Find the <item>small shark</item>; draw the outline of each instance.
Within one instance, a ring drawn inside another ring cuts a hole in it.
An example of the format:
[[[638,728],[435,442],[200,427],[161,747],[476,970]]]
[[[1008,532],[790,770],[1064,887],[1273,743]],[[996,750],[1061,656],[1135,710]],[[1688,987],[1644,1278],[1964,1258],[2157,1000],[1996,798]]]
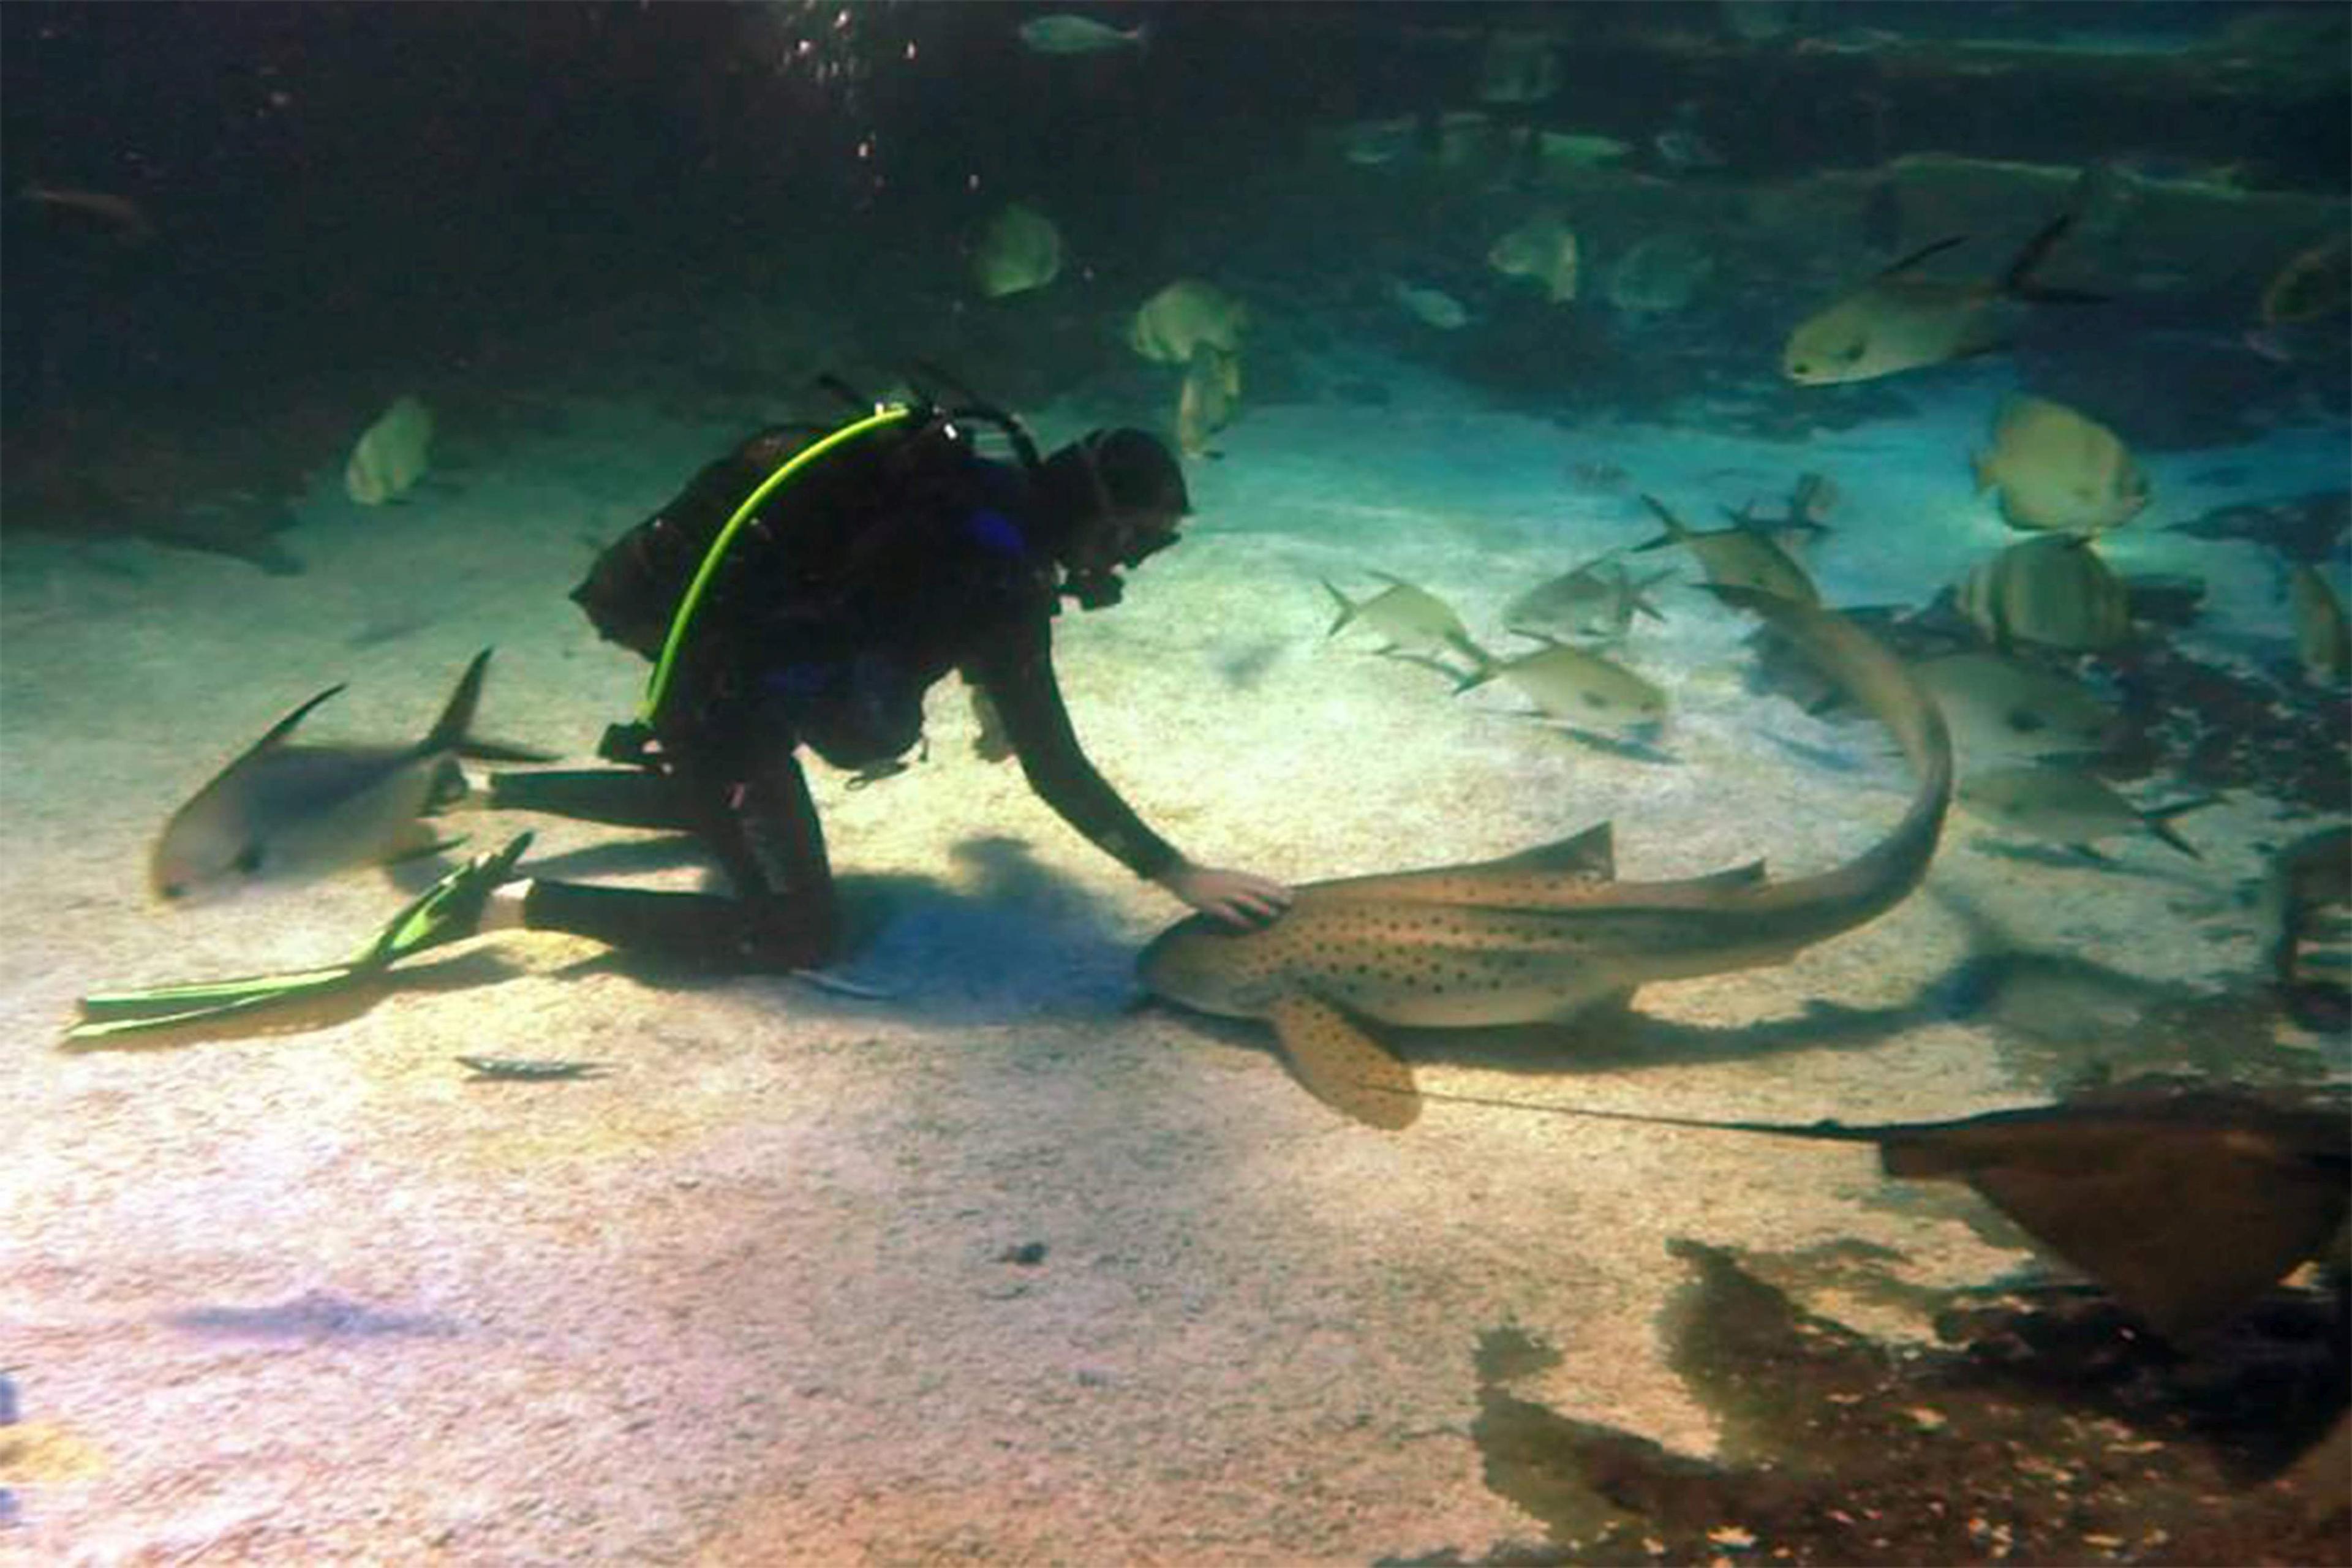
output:
[[[440,848],[436,835],[417,819],[462,797],[466,784],[455,763],[459,755],[509,761],[551,761],[548,753],[473,739],[468,735],[491,650],[485,648],[469,664],[431,731],[408,745],[295,744],[289,738],[306,715],[344,689],[331,686],[297,706],[225,767],[172,816],[150,856],[150,884],[156,896],[172,900],[243,884],[307,880],[353,866],[406,858]]]
[[[1643,883],[1612,880],[1607,826],[1496,861],[1302,885],[1287,912],[1267,927],[1244,932],[1195,915],[1160,933],[1139,956],[1139,980],[1151,994],[1199,1012],[1270,1021],[1290,1065],[1309,1091],[1360,1121],[1391,1130],[1411,1124],[1419,1110],[1408,1068],[1364,1032],[1360,1019],[1407,1026],[1468,1027],[1565,1021],[1596,1006],[1620,1005],[1643,984],[1780,963],[1805,947],[1859,927],[1898,903],[1920,883],[1934,854],[1954,786],[1951,742],[1939,711],[1907,670],[1869,635],[1832,612],[1749,588],[1716,586],[1717,597],[1759,616],[1816,659],[1894,732],[1919,781],[1904,817],[1881,843],[1836,869],[1784,882],[1767,879],[1761,861],[1693,879]]]

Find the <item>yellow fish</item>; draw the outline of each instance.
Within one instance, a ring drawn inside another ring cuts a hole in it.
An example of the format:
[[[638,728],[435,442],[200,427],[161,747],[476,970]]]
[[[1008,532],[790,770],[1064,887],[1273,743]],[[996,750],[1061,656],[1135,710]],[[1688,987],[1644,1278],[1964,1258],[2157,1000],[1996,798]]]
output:
[[[982,295],[994,300],[1043,287],[1057,277],[1062,260],[1060,237],[1055,226],[1044,214],[1024,204],[1012,203],[994,215],[982,231],[972,253],[972,274]]]
[[[1195,346],[1204,342],[1227,353],[1237,353],[1240,334],[1248,319],[1247,307],[1209,282],[1185,278],[1157,291],[1138,311],[1129,330],[1129,345],[1142,357],[1160,363],[1185,365],[1191,363]]]
[[[2346,608],[2325,575],[2311,564],[2297,563],[2291,566],[2287,595],[2294,618],[2299,658],[2308,679],[2316,685],[2341,685],[2352,671],[2352,634],[2347,634]]]
[[[1180,392],[1176,425],[1179,446],[1185,456],[1197,457],[1207,454],[1209,438],[1230,424],[1237,406],[1241,384],[1238,355],[1205,341],[1195,343]]]
[[[2001,514],[2012,527],[2092,535],[2123,525],[2146,508],[2151,497],[2151,486],[2123,441],[2105,426],[2059,403],[2022,395],[2005,401],[1994,420],[1991,447],[1971,458],[1978,491],[1998,487]]]
[[[426,471],[434,423],[430,410],[414,395],[403,395],[362,434],[346,463],[345,484],[350,500],[363,505],[379,505],[393,501],[415,486]]]
[[[2281,267],[2266,286],[2259,302],[2259,317],[2264,328],[2300,324],[2340,315],[2352,306],[2352,241],[2338,235],[2298,252]]]
[[[1999,309],[2010,301],[2095,302],[2098,296],[2045,287],[2034,281],[2032,274],[2074,220],[2070,213],[2054,219],[2029,240],[2000,279],[1963,283],[1915,277],[1912,270],[1923,261],[1962,242],[1963,236],[1939,240],[1899,260],[1865,284],[1803,321],[1791,333],[1783,350],[1782,369],[1788,380],[1805,384],[1828,384],[1865,381],[1994,351],[2005,342]]]
[[[1497,239],[1487,253],[1489,266],[1507,276],[1528,278],[1544,288],[1548,301],[1558,304],[1575,299],[1579,278],[1579,248],[1576,235],[1558,216],[1545,215],[1531,219]]]
[[[1999,647],[2021,640],[2077,652],[2105,648],[2125,640],[2130,630],[2128,592],[2095,552],[2088,541],[2073,535],[2050,534],[2009,547],[1970,571],[1957,591],[1957,607]]]

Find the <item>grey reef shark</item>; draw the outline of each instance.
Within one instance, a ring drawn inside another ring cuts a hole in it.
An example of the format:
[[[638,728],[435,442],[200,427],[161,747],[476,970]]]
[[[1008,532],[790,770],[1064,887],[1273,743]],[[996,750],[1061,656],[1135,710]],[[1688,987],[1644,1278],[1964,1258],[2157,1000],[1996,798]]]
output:
[[[1783,881],[1768,879],[1761,860],[1699,878],[1646,882],[1614,880],[1609,825],[1497,860],[1304,884],[1288,911],[1269,926],[1244,932],[1195,915],[1158,934],[1138,958],[1139,984],[1154,996],[1202,1013],[1268,1021],[1293,1071],[1310,1092],[1357,1121],[1391,1130],[1411,1124],[1420,1108],[1409,1067],[1366,1031],[1365,1023],[1454,1029],[1569,1021],[1592,1009],[1622,1006],[1642,985],[1782,963],[1804,948],[1858,928],[1900,903],[1922,880],[1937,847],[1954,784],[1951,741],[1939,710],[1907,670],[1869,635],[1834,613],[1745,587],[1714,586],[1723,602],[1759,616],[1822,667],[1894,733],[1918,781],[1908,809],[1881,843],[1826,872]]]

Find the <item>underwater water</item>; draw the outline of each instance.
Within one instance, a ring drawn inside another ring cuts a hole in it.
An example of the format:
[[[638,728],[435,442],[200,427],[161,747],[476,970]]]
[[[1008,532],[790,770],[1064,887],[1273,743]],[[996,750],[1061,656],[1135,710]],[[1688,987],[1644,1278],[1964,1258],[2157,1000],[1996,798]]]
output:
[[[1397,1563],[2352,1562],[2343,1214],[2352,1185],[2345,968],[2352,746],[2343,612],[2352,504],[2352,80],[2343,6],[2151,4],[97,5],[0,5],[0,1562]],[[176,813],[296,706],[341,683],[299,734],[425,788],[416,742],[485,647],[479,734],[588,767],[648,674],[566,598],[600,555],[753,430],[852,414],[820,374],[867,398],[971,389],[1056,447],[1101,426],[1144,427],[1182,451],[1192,515],[1105,610],[1061,607],[1053,658],[1086,757],[1188,858],[1311,890],[1255,937],[1160,942],[1187,909],[1059,821],[946,679],[896,777],[809,768],[851,939],[816,975],[698,973],[549,931],[494,931],[313,994],[157,1031],[67,1039],[119,990],[336,965],[452,868],[530,830],[526,874],[672,890],[726,885],[693,840],[465,800],[426,819],[436,854],[279,876],[280,832],[338,851],[381,826],[236,790],[217,897],[165,900],[149,884]],[[1433,867],[1440,883],[1316,885]]]

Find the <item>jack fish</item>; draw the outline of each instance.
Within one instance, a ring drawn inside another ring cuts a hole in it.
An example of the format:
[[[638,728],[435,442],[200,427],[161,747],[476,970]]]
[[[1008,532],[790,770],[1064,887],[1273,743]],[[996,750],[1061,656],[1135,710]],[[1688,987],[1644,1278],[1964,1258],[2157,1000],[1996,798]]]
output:
[[[2099,779],[2074,769],[2042,764],[2025,764],[1973,773],[1959,786],[1958,798],[1970,812],[1998,826],[2074,848],[2095,859],[2100,858],[2090,847],[2095,840],[2143,829],[2191,858],[2202,858],[2199,851],[2170,826],[2171,818],[2219,802],[2220,795],[2200,796],[2152,809],[2140,808]]]
[[[1642,499],[1666,528],[1664,535],[1632,548],[1638,553],[1681,543],[1693,552],[1713,585],[1750,588],[1803,605],[1819,605],[1819,592],[1806,573],[1769,534],[1740,523],[1726,529],[1702,531],[1690,529],[1656,499],[1646,494]]]
[[[459,755],[509,761],[549,761],[548,754],[468,738],[491,650],[484,649],[468,665],[440,716],[424,738],[409,745],[295,745],[288,739],[303,718],[344,688],[333,685],[296,707],[205,785],[172,816],[150,856],[150,884],[155,895],[170,900],[242,885],[304,881],[352,867],[408,858],[437,848],[435,835],[418,818],[463,796],[466,783],[455,762]]]
[[[2074,221],[2071,214],[2058,216],[2027,242],[2000,279],[1963,283],[1915,277],[1912,271],[1922,262],[1962,242],[1964,236],[1942,239],[1898,260],[1867,283],[1808,318],[1793,331],[1784,348],[1782,369],[1788,380],[1809,385],[1866,381],[1993,351],[2006,341],[1997,309],[2007,301],[2094,302],[2098,296],[2043,287],[2032,275]]]
[[[1492,661],[1470,636],[1456,612],[1443,600],[1408,581],[1374,572],[1390,584],[1364,600],[1352,600],[1327,580],[1321,584],[1339,606],[1339,613],[1325,634],[1328,639],[1352,624],[1364,626],[1386,639],[1380,652],[1434,661],[1450,653],[1468,658],[1479,668]]]

